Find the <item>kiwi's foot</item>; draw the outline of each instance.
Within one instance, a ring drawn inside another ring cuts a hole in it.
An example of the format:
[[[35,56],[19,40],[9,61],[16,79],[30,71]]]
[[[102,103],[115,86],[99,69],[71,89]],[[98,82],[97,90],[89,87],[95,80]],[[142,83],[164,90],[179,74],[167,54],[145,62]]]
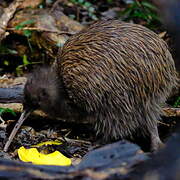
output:
[[[151,132],[151,151],[154,152],[164,147],[165,146],[161,140],[160,139],[157,127],[156,127],[152,129]]]
[[[151,152],[155,152],[160,149],[161,149],[165,146],[163,142],[161,141],[159,137],[153,137],[153,139],[151,139]]]

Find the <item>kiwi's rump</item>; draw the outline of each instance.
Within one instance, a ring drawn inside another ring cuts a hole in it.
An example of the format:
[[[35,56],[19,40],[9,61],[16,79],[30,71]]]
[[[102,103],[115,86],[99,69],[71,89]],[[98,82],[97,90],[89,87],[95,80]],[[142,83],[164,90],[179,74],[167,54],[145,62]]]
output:
[[[58,64],[60,75],[63,79],[64,84],[70,98],[77,107],[86,111],[91,114],[94,113],[97,120],[97,129],[116,138],[120,136],[124,137],[131,134],[137,127],[141,126],[144,131],[153,127],[156,122],[160,117],[161,110],[159,104],[164,102],[176,82],[176,73],[172,57],[165,42],[161,39],[155,33],[140,25],[132,24],[114,20],[112,21],[104,21],[98,22],[83,30],[69,39],[65,44],[62,50]]]

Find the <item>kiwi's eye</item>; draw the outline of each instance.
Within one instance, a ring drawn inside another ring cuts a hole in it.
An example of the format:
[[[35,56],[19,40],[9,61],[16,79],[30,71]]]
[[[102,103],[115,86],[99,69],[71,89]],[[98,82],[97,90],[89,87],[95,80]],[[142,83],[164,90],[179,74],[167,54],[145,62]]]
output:
[[[30,93],[26,92],[24,94],[23,104],[23,108],[26,109],[30,109],[28,108],[34,109],[38,108],[38,102],[37,98],[33,97]]]
[[[41,100],[41,101],[46,99],[48,96],[48,95],[45,89],[40,89],[39,99]]]

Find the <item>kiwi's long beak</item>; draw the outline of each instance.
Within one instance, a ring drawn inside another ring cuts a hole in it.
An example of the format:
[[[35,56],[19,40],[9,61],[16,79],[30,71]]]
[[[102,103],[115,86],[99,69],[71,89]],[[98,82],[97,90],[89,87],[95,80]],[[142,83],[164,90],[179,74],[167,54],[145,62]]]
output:
[[[15,126],[12,131],[4,147],[4,152],[8,152],[7,151],[11,143],[17,132],[21,126],[24,121],[25,121],[32,111],[33,110],[27,109],[29,110],[24,110],[21,115]]]

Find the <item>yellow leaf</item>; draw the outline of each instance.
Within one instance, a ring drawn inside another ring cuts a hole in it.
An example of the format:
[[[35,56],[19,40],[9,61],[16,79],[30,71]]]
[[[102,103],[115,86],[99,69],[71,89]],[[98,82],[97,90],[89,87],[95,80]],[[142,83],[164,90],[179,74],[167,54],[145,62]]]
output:
[[[23,146],[18,149],[18,155],[20,159],[21,160],[25,162],[32,162],[33,164],[44,165],[53,165],[66,166],[71,165],[71,159],[70,159],[66,157],[58,151],[52,152],[54,153],[46,154],[39,153],[37,149],[35,148],[25,149]]]

